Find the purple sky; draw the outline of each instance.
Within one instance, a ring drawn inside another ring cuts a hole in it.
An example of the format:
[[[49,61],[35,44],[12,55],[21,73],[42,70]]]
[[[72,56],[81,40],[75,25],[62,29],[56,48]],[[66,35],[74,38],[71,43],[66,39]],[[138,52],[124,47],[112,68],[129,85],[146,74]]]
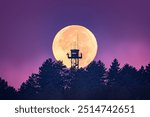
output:
[[[114,58],[118,58],[118,59],[122,67],[126,62],[138,68],[142,65],[147,65],[150,61],[150,6],[149,8],[150,3],[149,0],[0,0],[0,76],[4,79],[8,81],[9,85],[13,86],[18,88],[23,81],[27,80],[29,75],[32,73],[37,73],[39,68],[45,59],[50,57],[54,59],[51,48],[53,39],[56,33],[63,27],[71,24],[75,24],[82,25],[90,29],[95,35],[97,39],[99,48],[98,49],[98,53],[96,57],[96,61],[100,59],[105,63],[108,68]]]

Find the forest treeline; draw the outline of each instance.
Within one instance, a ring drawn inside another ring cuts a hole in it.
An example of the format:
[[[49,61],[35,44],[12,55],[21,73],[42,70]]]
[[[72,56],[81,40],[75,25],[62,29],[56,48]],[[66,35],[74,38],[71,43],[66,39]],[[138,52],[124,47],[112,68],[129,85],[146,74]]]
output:
[[[29,77],[27,81],[23,83],[18,90],[12,87],[8,86],[7,82],[0,77],[0,99],[10,99],[14,100],[16,99],[29,100],[27,99],[34,100],[40,99],[49,100],[60,100],[58,99],[65,100],[74,100],[85,99],[92,100],[90,99],[99,100],[103,99],[108,100],[110,99],[113,100],[121,99],[119,100],[139,100],[150,99],[150,64],[144,67],[142,66],[138,71],[135,67],[125,64],[121,69],[119,63],[117,59],[114,59],[109,69],[107,70],[103,62],[99,61],[94,61],[89,64],[86,68],[75,69],[74,67],[69,69],[65,67],[61,61],[54,61],[51,59],[47,59],[42,65],[39,69],[39,74],[33,74]]]

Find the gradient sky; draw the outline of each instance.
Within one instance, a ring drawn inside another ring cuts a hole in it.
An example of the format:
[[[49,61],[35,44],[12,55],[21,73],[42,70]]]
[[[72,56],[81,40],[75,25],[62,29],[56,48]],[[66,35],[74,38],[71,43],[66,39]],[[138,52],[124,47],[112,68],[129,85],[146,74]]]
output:
[[[138,69],[142,65],[147,65],[150,61],[150,1],[148,0],[0,0],[0,76],[8,82],[12,86],[18,88],[22,82],[26,81],[31,73],[37,73],[39,68],[43,62],[49,57],[54,59],[52,52],[52,42],[55,35],[60,29],[68,25],[75,24],[82,25],[88,28],[93,32],[97,39],[99,48],[98,49],[98,53],[95,59],[98,60],[102,60],[108,68],[114,58],[118,58],[118,59],[122,67],[126,62],[134,66]]]

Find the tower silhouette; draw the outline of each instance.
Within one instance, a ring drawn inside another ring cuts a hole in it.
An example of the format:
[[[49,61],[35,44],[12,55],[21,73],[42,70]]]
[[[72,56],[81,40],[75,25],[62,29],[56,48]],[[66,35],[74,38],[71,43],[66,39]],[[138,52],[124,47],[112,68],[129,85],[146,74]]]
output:
[[[79,67],[79,59],[82,59],[82,54],[81,52],[79,57],[79,52],[80,50],[78,48],[78,33],[77,35],[76,42],[74,42],[75,44],[74,43],[75,47],[74,45],[73,49],[70,50],[71,55],[70,56],[68,52],[67,55],[68,59],[70,59],[71,63],[71,67],[74,68],[78,69]]]

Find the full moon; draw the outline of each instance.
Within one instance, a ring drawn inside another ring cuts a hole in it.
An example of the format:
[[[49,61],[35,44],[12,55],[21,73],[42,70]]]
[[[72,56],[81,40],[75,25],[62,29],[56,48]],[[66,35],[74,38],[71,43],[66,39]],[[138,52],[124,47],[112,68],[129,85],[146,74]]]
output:
[[[58,60],[62,61],[64,65],[66,65],[68,68],[71,67],[71,63],[69,58],[68,60],[67,53],[71,54],[70,53],[70,50],[75,48],[79,49],[79,53],[82,53],[82,59],[80,59],[79,63],[79,67],[85,67],[92,61],[93,61],[96,55],[98,46],[97,43],[96,39],[94,35],[90,30],[85,27],[78,25],[70,25],[65,27],[58,32],[55,37],[52,45],[52,49],[55,59]]]

